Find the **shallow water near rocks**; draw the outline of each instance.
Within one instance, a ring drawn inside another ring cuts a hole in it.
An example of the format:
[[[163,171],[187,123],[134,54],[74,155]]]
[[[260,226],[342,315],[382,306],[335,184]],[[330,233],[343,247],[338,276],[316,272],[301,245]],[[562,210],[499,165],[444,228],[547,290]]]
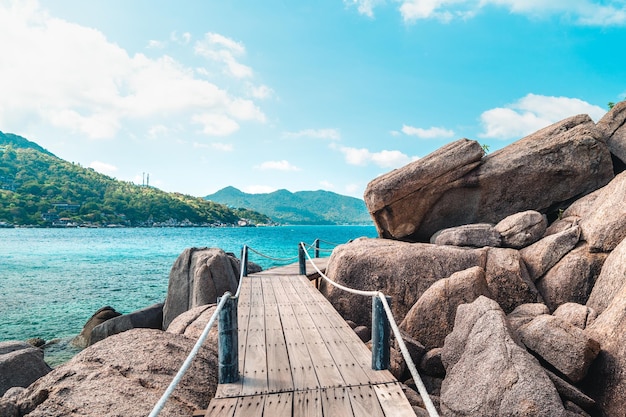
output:
[[[322,240],[321,249],[329,249],[334,247],[325,242],[340,244],[362,236],[376,237],[375,226],[280,226],[251,228],[150,228],[88,229],[0,229],[0,341],[28,339],[39,336],[49,342],[45,348],[45,359],[52,366],[66,361],[78,352],[69,341],[79,333],[85,323],[97,309],[107,305],[124,314],[161,302],[165,299],[171,266],[184,249],[190,247],[218,247],[239,257],[242,245],[246,244],[251,248],[276,258],[292,258],[288,263],[297,262],[297,242],[311,243],[317,238]],[[286,263],[263,258],[251,252],[248,259],[259,264],[265,269]],[[328,256],[329,252],[322,250],[320,256]]]

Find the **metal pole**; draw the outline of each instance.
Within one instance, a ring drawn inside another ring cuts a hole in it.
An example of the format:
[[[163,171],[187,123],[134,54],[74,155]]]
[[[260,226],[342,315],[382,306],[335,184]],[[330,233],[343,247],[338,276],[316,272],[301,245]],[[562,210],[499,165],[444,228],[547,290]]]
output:
[[[248,274],[248,250],[247,245],[243,245],[241,252],[241,260],[242,276],[247,278]]]
[[[299,261],[299,274],[301,275],[305,275],[306,277],[306,259],[304,250],[303,245],[301,242],[298,247],[299,249],[298,255]]]
[[[218,379],[220,384],[236,382],[239,378],[238,367],[239,363],[238,354],[237,304],[236,299],[229,296],[218,316],[218,329],[219,333],[218,346]]]
[[[318,239],[316,239],[314,243],[315,249],[314,256],[315,258],[319,258],[320,246],[320,240]]]
[[[377,295],[372,298],[372,369],[377,370],[381,370],[388,369],[390,365],[390,325],[382,301]],[[387,303],[391,306],[391,297],[386,296]]]

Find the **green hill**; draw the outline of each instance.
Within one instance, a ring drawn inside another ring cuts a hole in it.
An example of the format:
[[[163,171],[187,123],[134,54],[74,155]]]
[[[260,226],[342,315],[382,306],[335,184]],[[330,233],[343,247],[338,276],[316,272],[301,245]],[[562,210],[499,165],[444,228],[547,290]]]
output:
[[[310,224],[323,225],[346,224],[371,224],[372,220],[366,208],[364,201],[357,198],[345,196],[327,191],[301,191],[293,193],[283,189],[271,193],[259,194],[247,194],[233,187],[227,187],[211,195],[204,197],[208,200],[219,203],[226,204],[230,207],[246,207],[269,216],[274,221],[285,224]]]
[[[272,222],[268,217],[246,209],[233,210],[223,205],[207,201],[201,198],[175,193],[167,193],[156,188],[139,186],[128,182],[120,181],[73,163],[62,160],[38,145],[20,136],[0,132],[0,224],[59,226],[77,224],[101,226],[115,224],[131,226],[237,225],[243,218],[254,224],[267,224]]]

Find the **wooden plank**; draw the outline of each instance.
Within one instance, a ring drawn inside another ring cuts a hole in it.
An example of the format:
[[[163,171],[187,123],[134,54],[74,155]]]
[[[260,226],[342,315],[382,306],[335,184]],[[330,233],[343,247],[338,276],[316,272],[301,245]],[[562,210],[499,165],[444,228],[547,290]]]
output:
[[[346,384],[336,366],[333,358],[322,338],[306,307],[296,301],[292,306],[293,311],[298,322],[299,327],[302,333],[302,340],[306,345],[308,351],[313,363],[315,372],[321,388],[339,387]],[[292,285],[293,278],[280,276],[281,282],[288,293],[292,293],[293,299],[298,301],[297,294],[297,290]]]
[[[236,407],[239,398],[224,398],[220,399],[216,398],[212,399],[206,412],[204,415],[206,417],[233,417]]]
[[[277,303],[284,336],[287,347],[287,351],[291,368],[293,386],[296,391],[318,388],[320,386],[308,348],[293,309],[291,300],[285,291],[283,286],[279,279],[274,282],[274,288],[276,299],[281,301]]]
[[[397,383],[388,384],[374,385],[373,388],[376,393],[379,402],[384,413],[385,417],[415,417],[415,414],[399,384]]]
[[[271,394],[266,396],[265,400],[265,404],[263,416],[270,417],[292,417],[293,403],[293,393],[290,392],[286,393]]]
[[[303,284],[303,288],[307,290],[306,299],[310,302],[316,301],[321,311],[326,317],[330,324],[329,326],[337,332],[338,339],[333,338],[333,340],[340,340],[345,343],[347,349],[353,356],[356,362],[366,375],[370,384],[395,382],[396,380],[388,370],[378,371],[371,369],[371,352],[363,342],[358,337],[332,305],[318,290],[307,285],[307,281],[301,277],[297,277]],[[371,299],[364,297],[364,299],[371,303]]]
[[[243,378],[242,395],[254,395],[266,393],[268,388],[267,381],[267,368],[264,311],[263,298],[261,281],[259,277],[251,279],[250,306],[250,313],[246,343],[244,365],[242,374]]]
[[[298,391],[294,392],[293,403],[293,417],[323,417],[321,398],[320,394],[320,390],[308,390],[304,391]],[[331,417],[328,413],[326,417]]]
[[[309,290],[316,291],[309,283],[297,278],[293,282],[294,287],[299,288],[298,295],[312,318],[318,331],[332,356],[336,365],[342,376],[347,386],[356,385],[365,385],[370,383],[370,378],[361,367],[359,362],[344,341],[344,338],[357,337],[354,333],[341,335],[336,331],[335,327],[345,324],[345,322],[332,307],[326,299],[317,299]],[[326,309],[331,309],[334,314],[330,319],[324,311]]]
[[[276,303],[276,298],[274,293],[273,282],[277,278],[262,278],[262,284],[265,309],[266,344],[267,350],[267,366],[268,392],[292,391],[294,387],[290,365],[290,358],[289,358],[278,307]]]
[[[362,417],[359,415],[354,415],[347,390],[344,386],[344,388],[331,388],[322,390],[321,397],[322,407],[324,416],[333,417],[354,417],[352,416]]]
[[[238,402],[235,410],[234,417],[263,417],[263,412],[265,404],[265,395],[252,395],[254,396],[241,397]]]
[[[348,392],[353,411],[355,416],[385,417],[382,409],[377,397],[376,393],[372,387],[373,386],[358,386],[356,387],[349,387]]]

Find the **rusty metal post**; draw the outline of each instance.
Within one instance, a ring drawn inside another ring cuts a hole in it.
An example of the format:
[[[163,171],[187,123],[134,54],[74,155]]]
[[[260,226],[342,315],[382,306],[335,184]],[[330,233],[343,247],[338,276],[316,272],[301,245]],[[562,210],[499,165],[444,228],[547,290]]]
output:
[[[247,278],[248,274],[248,249],[247,245],[243,245],[241,252],[241,266],[239,267],[243,268],[242,276]]]
[[[299,268],[299,274],[301,275],[305,275],[306,277],[306,258],[302,242],[301,242],[298,247]]]
[[[237,300],[229,296],[218,316],[218,330],[219,334],[218,343],[218,380],[220,384],[236,382],[239,378],[238,368],[239,364],[238,355]]]
[[[381,370],[388,369],[390,365],[390,325],[382,301],[377,295],[372,298],[372,369],[377,370]],[[386,296],[387,303],[391,306],[391,297]]]

